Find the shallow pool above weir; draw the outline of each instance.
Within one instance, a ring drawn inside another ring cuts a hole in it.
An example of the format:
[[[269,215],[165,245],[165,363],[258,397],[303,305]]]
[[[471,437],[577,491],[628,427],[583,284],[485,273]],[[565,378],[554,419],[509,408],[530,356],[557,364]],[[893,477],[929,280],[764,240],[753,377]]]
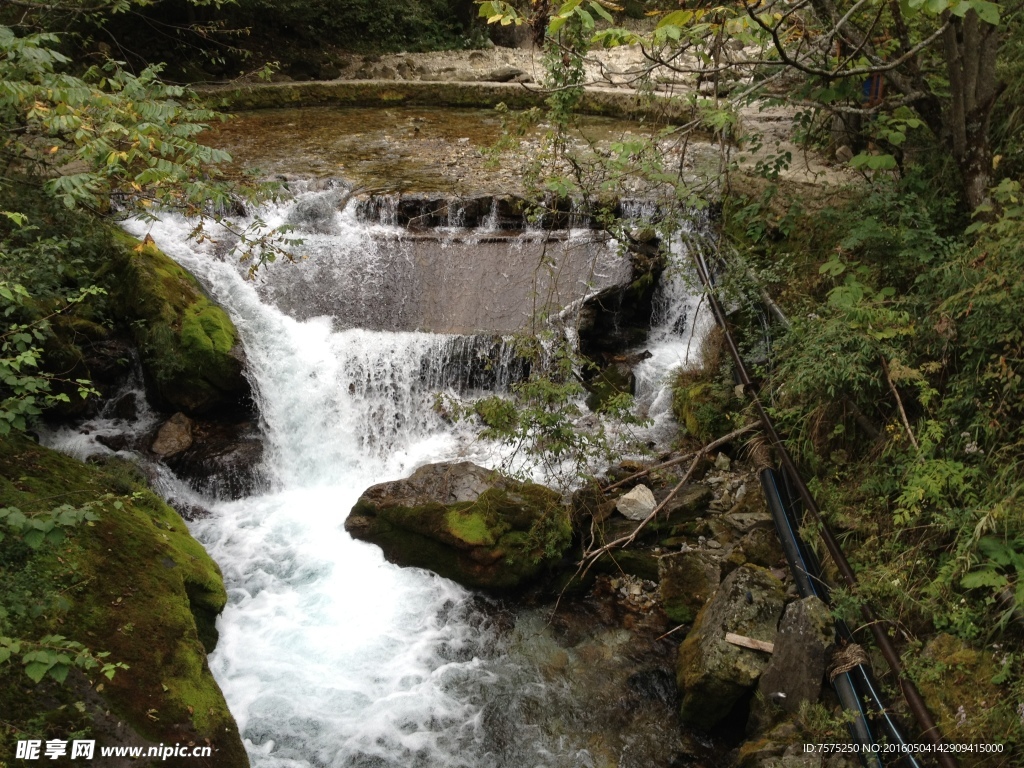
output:
[[[542,134],[551,127],[541,124],[517,137],[512,148],[499,154],[491,150],[502,136],[503,114],[493,109],[468,109],[415,106],[372,107],[311,106],[274,109],[241,110],[231,120],[214,126],[202,137],[205,142],[232,153],[236,171],[256,169],[260,175],[284,180],[298,178],[344,179],[359,188],[399,193],[443,191],[452,195],[523,192],[524,184],[522,165],[538,155]],[[571,142],[579,148],[589,145],[606,150],[614,143],[655,136],[664,125],[623,119],[583,116]],[[685,168],[698,173],[705,163],[712,169],[718,161],[718,148],[702,141],[690,141]],[[514,123],[515,113],[506,113]]]

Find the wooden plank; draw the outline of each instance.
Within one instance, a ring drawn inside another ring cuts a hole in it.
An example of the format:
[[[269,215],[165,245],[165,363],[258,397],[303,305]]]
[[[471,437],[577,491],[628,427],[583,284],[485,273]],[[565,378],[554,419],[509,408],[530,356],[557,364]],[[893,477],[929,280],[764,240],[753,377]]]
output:
[[[759,640],[733,633],[726,633],[725,638],[726,642],[742,647],[769,653],[774,653],[774,643]]]

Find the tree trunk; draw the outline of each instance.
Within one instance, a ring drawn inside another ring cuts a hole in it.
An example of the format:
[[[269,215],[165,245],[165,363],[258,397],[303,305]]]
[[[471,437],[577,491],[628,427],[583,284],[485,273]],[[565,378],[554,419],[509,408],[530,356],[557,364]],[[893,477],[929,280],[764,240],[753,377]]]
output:
[[[950,104],[945,116],[946,128],[954,158],[963,177],[966,201],[972,211],[986,200],[992,172],[992,149],[989,138],[992,111],[1001,86],[996,77],[996,61],[1000,40],[999,28],[981,20],[974,11],[969,11],[963,19],[953,19],[944,36],[945,56],[948,69],[950,88]]]

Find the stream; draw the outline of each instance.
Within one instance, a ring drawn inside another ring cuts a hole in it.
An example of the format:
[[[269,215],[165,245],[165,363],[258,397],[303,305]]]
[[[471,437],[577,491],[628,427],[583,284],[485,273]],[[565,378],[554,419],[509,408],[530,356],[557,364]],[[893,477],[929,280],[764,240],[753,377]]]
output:
[[[650,697],[623,704],[621,691],[636,670],[637,651],[627,630],[594,622],[570,638],[550,621],[550,609],[509,609],[424,570],[395,567],[373,546],[352,540],[341,526],[360,493],[371,484],[403,477],[424,463],[458,459],[495,467],[508,457],[501,447],[478,439],[471,425],[452,425],[437,414],[432,404],[438,391],[458,396],[505,389],[514,375],[513,358],[491,334],[423,332],[416,314],[401,323],[359,322],[376,304],[393,307],[380,317],[394,317],[396,290],[386,276],[416,261],[412,244],[396,226],[358,220],[353,203],[299,236],[311,237],[306,262],[272,264],[254,281],[245,279],[245,267],[219,255],[218,246],[188,241],[191,223],[171,215],[153,223],[128,222],[134,236],[151,235],[162,250],[193,272],[232,317],[244,343],[266,442],[263,492],[235,501],[201,497],[164,469],[159,488],[166,496],[191,497],[212,513],[189,526],[222,569],[230,600],[218,622],[221,637],[209,664],[237,721],[254,768],[436,768],[664,766],[685,747],[670,704]],[[693,327],[698,305],[684,278],[668,273],[645,360],[638,368],[638,401],[652,419],[648,437],[654,441],[672,432],[667,374],[698,352],[700,330]],[[48,442],[78,455],[108,451],[79,432],[51,434]],[[310,190],[260,213],[270,224],[285,221],[322,191]],[[575,230],[567,237],[614,266],[615,245]],[[471,243],[473,233],[453,228],[448,240]],[[106,429],[100,418],[87,426],[93,437]],[[327,308],[312,316],[301,297]],[[401,285],[416,285],[414,274]]]

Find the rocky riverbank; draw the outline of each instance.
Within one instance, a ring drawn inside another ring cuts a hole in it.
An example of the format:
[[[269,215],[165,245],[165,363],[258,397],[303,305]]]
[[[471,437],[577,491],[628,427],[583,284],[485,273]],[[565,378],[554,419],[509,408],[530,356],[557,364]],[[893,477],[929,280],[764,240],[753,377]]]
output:
[[[626,659],[604,659],[611,696],[645,699],[645,718],[653,707],[676,734],[673,754],[660,757],[672,764],[752,766],[803,765],[799,752],[805,736],[800,712],[818,703],[833,644],[833,621],[824,605],[815,599],[799,600],[760,491],[755,465],[731,458],[735,444],[705,458],[690,481],[638,532],[638,527],[677,484],[682,470],[671,468],[643,474],[643,466],[628,464],[611,470],[606,485],[624,475],[609,493],[596,487],[578,492],[558,514],[572,520],[572,536],[543,537],[553,511],[549,497],[539,506],[522,497],[512,505],[495,503],[491,496],[515,482],[469,463],[424,466],[412,478],[370,488],[349,515],[346,526],[353,536],[381,545],[388,559],[399,564],[430,568],[474,588],[483,588],[517,604],[546,606],[552,625],[559,627],[565,662],[590,652],[588,636],[622,632],[630,651]],[[535,542],[530,569],[524,570],[518,556],[502,536]],[[636,531],[636,542],[593,559],[587,554]],[[636,715],[626,720],[632,732],[643,727]],[[686,733],[702,734],[711,741],[686,740]],[[834,757],[826,765],[845,766],[844,758]],[[732,749],[724,764],[713,756]],[[443,527],[429,521],[448,520]]]

